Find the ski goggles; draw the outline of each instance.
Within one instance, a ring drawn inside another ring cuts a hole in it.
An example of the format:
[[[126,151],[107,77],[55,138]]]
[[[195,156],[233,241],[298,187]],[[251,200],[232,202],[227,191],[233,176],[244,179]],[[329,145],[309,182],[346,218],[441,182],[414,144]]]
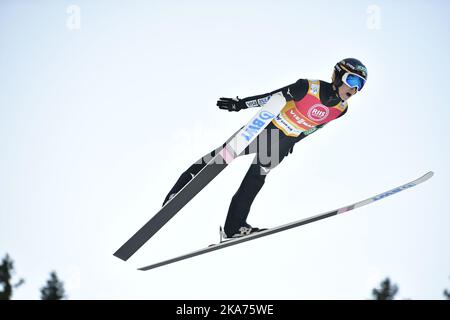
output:
[[[366,80],[358,75],[351,73],[345,73],[343,77],[342,78],[343,83],[352,88],[356,88],[358,92],[359,91],[363,88],[366,81]]]

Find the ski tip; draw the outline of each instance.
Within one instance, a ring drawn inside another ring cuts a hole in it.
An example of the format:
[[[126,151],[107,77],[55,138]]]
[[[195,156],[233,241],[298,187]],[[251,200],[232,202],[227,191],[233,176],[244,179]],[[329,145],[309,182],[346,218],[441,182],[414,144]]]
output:
[[[427,180],[427,179],[431,178],[434,174],[434,172],[432,171],[430,171],[426,173],[423,177],[423,178]]]
[[[424,182],[430,179],[434,174],[434,172],[432,171],[430,171],[415,180],[411,182],[414,185],[416,185]]]

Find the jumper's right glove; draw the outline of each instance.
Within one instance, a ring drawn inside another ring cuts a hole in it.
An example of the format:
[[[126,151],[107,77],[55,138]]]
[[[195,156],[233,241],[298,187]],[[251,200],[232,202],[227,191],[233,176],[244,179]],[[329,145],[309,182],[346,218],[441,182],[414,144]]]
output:
[[[248,107],[242,101],[242,100],[237,97],[235,98],[226,98],[222,97],[217,101],[217,105],[220,109],[224,109],[230,111],[240,111],[241,109],[245,109]]]

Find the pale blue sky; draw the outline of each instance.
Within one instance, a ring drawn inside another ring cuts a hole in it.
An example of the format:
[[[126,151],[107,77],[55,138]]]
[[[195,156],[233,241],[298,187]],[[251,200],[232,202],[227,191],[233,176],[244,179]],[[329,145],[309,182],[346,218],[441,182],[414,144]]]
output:
[[[449,164],[447,79],[450,72],[449,51],[450,4],[445,1],[224,1],[39,1],[1,1],[0,10],[0,257],[8,252],[16,262],[17,274],[28,282],[15,293],[17,299],[37,299],[50,270],[55,270],[65,282],[70,299],[369,299],[371,290],[387,275],[401,287],[397,298],[441,299],[444,288],[450,288],[450,208],[448,196]],[[230,200],[253,158],[239,158],[126,263],[111,254],[157,211],[168,190],[187,166],[218,145],[254,115],[250,109],[235,114],[220,110],[214,105],[220,96],[248,96],[268,92],[303,78],[330,80],[333,64],[345,57],[357,57],[367,65],[370,79],[362,92],[350,100],[348,114],[297,145],[293,154],[271,173],[253,206],[248,222],[259,227],[275,226],[350,204],[411,180],[433,169],[435,176],[426,183],[369,206],[338,217],[147,272],[138,272],[135,268],[206,246],[218,240],[218,228],[224,221]],[[79,29],[73,11],[66,12],[71,4],[80,9]]]

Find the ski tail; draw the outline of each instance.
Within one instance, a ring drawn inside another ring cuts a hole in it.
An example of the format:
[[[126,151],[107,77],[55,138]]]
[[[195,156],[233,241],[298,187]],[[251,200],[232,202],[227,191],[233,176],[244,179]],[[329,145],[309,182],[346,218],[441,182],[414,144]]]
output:
[[[227,166],[227,164],[220,154],[215,157],[181,190],[177,193],[175,197],[166,203],[155,216],[154,216],[115,252],[114,256],[126,261],[138,250],[157,232],[180,210],[204,188],[216,176]]]

